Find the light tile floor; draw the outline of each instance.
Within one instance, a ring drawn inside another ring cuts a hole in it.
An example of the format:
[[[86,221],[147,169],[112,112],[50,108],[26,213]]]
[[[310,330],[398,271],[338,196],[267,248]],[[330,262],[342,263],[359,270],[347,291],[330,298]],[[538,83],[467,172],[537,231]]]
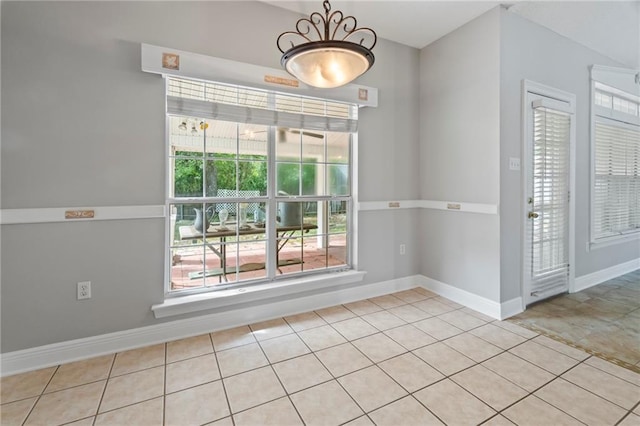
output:
[[[236,425],[428,425],[446,424],[529,425],[640,425],[640,375],[509,322],[499,322],[420,288],[194,337],[3,378],[1,382],[1,425]]]

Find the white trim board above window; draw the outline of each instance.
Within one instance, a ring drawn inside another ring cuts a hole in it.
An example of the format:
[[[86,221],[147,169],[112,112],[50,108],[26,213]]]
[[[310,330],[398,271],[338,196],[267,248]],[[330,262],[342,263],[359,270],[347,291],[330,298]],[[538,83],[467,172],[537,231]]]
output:
[[[637,95],[636,96],[640,95],[640,86],[637,81],[636,77],[640,72],[640,70],[612,67],[597,65],[593,65],[591,68],[591,79],[624,92]]]
[[[335,89],[319,89],[308,86],[295,79],[284,70],[266,67],[193,53],[165,47],[151,45],[142,43],[141,48],[141,59],[142,71],[167,76],[171,76],[241,85],[336,101],[352,103],[362,107],[366,106],[377,107],[378,103],[378,88],[371,87],[352,83]]]

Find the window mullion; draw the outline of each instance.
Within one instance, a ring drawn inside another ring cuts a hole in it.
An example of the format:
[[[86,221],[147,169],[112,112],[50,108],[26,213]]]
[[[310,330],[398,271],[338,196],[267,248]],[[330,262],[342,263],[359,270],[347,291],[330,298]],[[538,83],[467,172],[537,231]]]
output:
[[[277,126],[268,126],[267,149],[267,194],[268,198],[267,209],[266,232],[266,238],[267,242],[265,263],[267,279],[271,281],[275,279],[278,265],[276,265],[277,235],[276,223],[277,209],[276,194],[277,190],[276,185],[277,178],[276,167],[276,150]],[[275,109],[276,103],[275,95],[271,92],[267,97],[268,106]]]
[[[267,205],[266,236],[267,242],[266,256],[267,280],[275,280],[277,267],[276,263],[276,254],[275,252],[277,245],[276,239],[277,235],[276,225],[277,203],[275,198],[276,192],[276,153],[275,155],[276,134],[277,130],[275,126],[270,126],[268,132],[267,163],[267,194],[268,198]]]

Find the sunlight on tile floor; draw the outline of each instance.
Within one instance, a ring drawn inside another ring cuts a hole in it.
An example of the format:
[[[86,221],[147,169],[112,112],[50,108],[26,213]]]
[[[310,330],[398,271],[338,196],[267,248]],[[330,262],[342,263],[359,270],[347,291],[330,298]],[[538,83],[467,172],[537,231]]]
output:
[[[640,425],[640,375],[506,321],[497,321],[420,288],[198,336],[3,378],[1,382],[1,425],[203,425],[389,425],[483,424],[492,425]]]

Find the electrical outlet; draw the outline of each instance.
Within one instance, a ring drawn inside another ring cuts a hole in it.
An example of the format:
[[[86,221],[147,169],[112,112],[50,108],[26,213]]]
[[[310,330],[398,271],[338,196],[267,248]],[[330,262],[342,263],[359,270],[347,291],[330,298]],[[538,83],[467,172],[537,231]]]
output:
[[[90,281],[87,281],[83,282],[78,282],[77,285],[77,300],[90,299],[91,297],[91,283]]]
[[[400,252],[400,255],[405,255],[406,251],[406,247],[405,244],[400,244],[399,248]]]

